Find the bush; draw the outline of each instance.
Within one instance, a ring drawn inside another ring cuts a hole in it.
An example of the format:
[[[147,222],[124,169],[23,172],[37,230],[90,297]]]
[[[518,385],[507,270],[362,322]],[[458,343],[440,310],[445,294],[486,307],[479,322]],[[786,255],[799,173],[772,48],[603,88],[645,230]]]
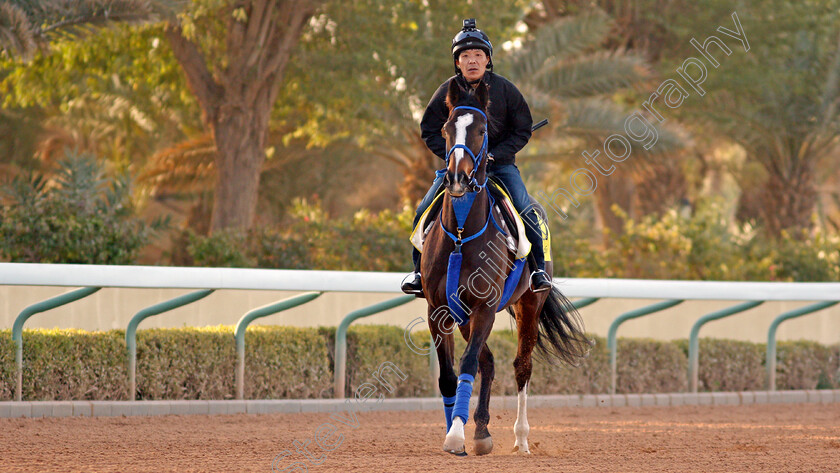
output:
[[[328,348],[328,340],[319,331],[311,329],[273,326],[255,326],[248,329],[246,336],[246,370],[245,395],[247,399],[322,398],[332,397],[333,373],[331,361],[331,352]]]
[[[394,392],[389,394],[380,388],[380,392],[388,397],[416,397],[433,395],[438,380],[433,381],[430,375],[429,357],[419,356],[407,347],[404,337],[404,329],[399,327],[361,325],[351,329],[348,334],[347,372],[346,395],[351,397],[360,384],[367,382],[376,383],[371,375],[385,362],[391,362],[406,375],[406,379],[400,380],[390,375],[385,378],[396,388]],[[334,341],[335,329],[321,329],[329,336],[333,347],[329,354],[334,354]],[[425,337],[417,339],[417,344],[422,346],[422,340],[429,343],[429,335],[425,332]]]
[[[560,229],[554,231],[553,258],[555,262],[555,275],[573,277],[602,277],[693,280],[764,281],[840,281],[840,237],[816,231],[812,234],[783,232],[779,238],[771,238],[747,224],[740,226],[730,225],[722,205],[713,201],[699,206],[690,218],[683,217],[675,211],[669,211],[661,216],[649,215],[638,220],[629,219],[617,206],[613,209],[624,221],[623,232],[619,235],[609,234],[611,245],[603,250],[592,242],[592,236],[581,233],[577,225],[569,227],[580,237],[575,238]],[[561,241],[555,237],[562,234],[567,237]]]
[[[17,178],[4,189],[6,197],[0,210],[0,255],[15,262],[113,264],[128,264],[134,262],[140,249],[147,244],[152,230],[164,226],[164,222],[160,221],[151,226],[136,218],[130,200],[130,188],[127,176],[106,176],[103,168],[92,156],[71,154],[59,164],[59,170],[52,183],[41,177]]]
[[[124,331],[86,332],[75,330],[24,330],[24,397],[28,400],[85,400],[128,399]],[[156,329],[138,331],[137,387],[139,399],[230,399],[234,397],[235,344],[232,327],[221,326],[204,328]],[[334,329],[254,326],[246,334],[246,366],[245,395],[246,399],[333,398]],[[396,326],[352,326],[348,334],[346,396],[351,396],[362,383],[374,383],[386,397],[431,396],[436,390],[437,381],[430,378],[429,358],[412,352],[405,344],[403,329]],[[617,393],[681,392],[687,389],[687,340],[671,342],[646,339],[618,339]],[[726,340],[700,339],[700,391],[765,390],[764,345]],[[604,338],[595,337],[596,345],[578,367],[569,367],[534,358],[530,394],[588,394],[609,392],[610,380],[609,356]],[[827,347],[811,342],[780,342],[777,389],[830,389],[840,387],[838,356],[840,345]],[[513,365],[517,343],[515,331],[495,331],[487,342],[495,358],[494,395],[516,395]],[[9,330],[0,331],[0,400],[11,400],[14,393],[14,349]],[[385,362],[391,362],[407,377],[403,380],[388,378],[396,389],[393,393],[384,392],[371,374]],[[417,332],[412,336],[417,346],[428,347],[429,332]],[[458,336],[455,343],[456,365],[466,343]]]
[[[86,332],[79,330],[24,330],[23,360],[24,366],[22,392],[25,400],[114,400],[127,399],[127,373],[125,359],[126,351],[123,332],[115,330],[104,332]],[[11,339],[11,330],[0,332],[0,353],[9,354],[3,357],[2,375],[9,376],[0,382],[0,394],[13,398],[15,382],[14,345]]]
[[[698,280],[771,281],[840,281],[840,238],[817,231],[812,235],[783,233],[779,239],[770,238],[748,225],[734,226],[729,224],[721,205],[713,202],[701,205],[689,219],[673,211],[657,216],[651,215],[636,221],[628,218],[616,206],[615,210],[624,220],[624,229],[621,235],[610,235],[611,245],[605,249],[594,243],[590,226],[577,221],[561,225],[552,220],[554,274],[558,277],[593,277]],[[222,231],[209,236],[199,236],[187,230],[175,239],[187,248],[188,260],[177,259],[176,263],[186,265],[365,271],[411,271],[409,234],[414,210],[406,206],[398,215],[387,210],[375,215],[362,209],[351,218],[330,219],[319,205],[297,200],[291,213],[289,224],[283,227],[267,227],[246,231]]]
[[[838,378],[838,364],[836,347],[826,347],[814,342],[802,340],[793,342],[778,342],[777,347],[777,356],[776,379],[777,386],[784,386],[784,389],[804,389],[833,388],[840,385]]]
[[[766,389],[766,371],[764,362],[766,351],[766,345],[740,341],[699,338],[699,344],[698,391],[733,391],[762,390]],[[689,349],[688,339],[676,342],[687,358]]]
[[[414,212],[407,208],[399,215],[387,210],[375,215],[362,209],[349,219],[330,219],[319,205],[310,205],[299,199],[295,204],[291,216],[291,223],[284,228],[274,227],[257,228],[249,231],[235,230],[220,231],[208,236],[199,236],[188,230],[175,240],[187,242],[188,264],[199,266],[224,267],[249,267],[295,269],[322,269],[356,271],[409,271],[412,267],[408,237]]]
[[[139,399],[230,399],[234,397],[235,346],[232,327],[217,327],[172,329],[139,330],[137,344],[137,387]],[[246,333],[246,370],[245,397],[251,399],[296,398],[316,398],[329,397],[332,377],[329,367],[325,340],[313,330],[297,328],[254,326]]]

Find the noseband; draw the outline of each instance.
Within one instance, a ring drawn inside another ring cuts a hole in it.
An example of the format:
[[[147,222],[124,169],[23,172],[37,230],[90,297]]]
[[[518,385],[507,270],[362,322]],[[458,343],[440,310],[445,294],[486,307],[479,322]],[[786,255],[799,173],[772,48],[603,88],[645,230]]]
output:
[[[480,192],[486,186],[487,182],[486,176],[483,184],[478,184],[475,175],[480,165],[481,161],[487,154],[488,136],[488,131],[487,126],[488,120],[485,112],[477,108],[469,106],[458,106],[453,108],[453,111],[460,109],[471,110],[480,113],[485,120],[484,129],[484,136],[482,145],[477,155],[465,144],[455,144],[446,152],[446,161],[448,164],[450,155],[454,150],[459,148],[465,150],[470,156],[474,163],[474,167],[472,171],[469,175],[470,180],[469,185],[473,192]]]

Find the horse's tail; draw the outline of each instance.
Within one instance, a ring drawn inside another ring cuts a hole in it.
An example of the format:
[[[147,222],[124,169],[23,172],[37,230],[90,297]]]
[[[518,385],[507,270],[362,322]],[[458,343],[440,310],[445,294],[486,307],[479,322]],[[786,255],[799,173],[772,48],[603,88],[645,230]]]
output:
[[[539,323],[540,327],[537,342],[537,346],[542,355],[555,357],[561,361],[575,366],[588,355],[590,349],[594,344],[593,340],[588,339],[584,331],[584,325],[579,313],[573,304],[553,284],[550,292],[539,316]]]

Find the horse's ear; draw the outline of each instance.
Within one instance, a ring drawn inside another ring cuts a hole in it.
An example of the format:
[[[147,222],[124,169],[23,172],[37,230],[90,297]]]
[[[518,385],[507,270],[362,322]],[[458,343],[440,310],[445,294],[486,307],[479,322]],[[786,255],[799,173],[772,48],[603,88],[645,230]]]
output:
[[[475,96],[480,105],[481,109],[486,111],[489,101],[489,91],[487,86],[482,80],[477,86],[475,90]]]
[[[451,111],[459,102],[461,91],[462,90],[455,79],[450,80],[447,94],[446,99],[446,105]]]

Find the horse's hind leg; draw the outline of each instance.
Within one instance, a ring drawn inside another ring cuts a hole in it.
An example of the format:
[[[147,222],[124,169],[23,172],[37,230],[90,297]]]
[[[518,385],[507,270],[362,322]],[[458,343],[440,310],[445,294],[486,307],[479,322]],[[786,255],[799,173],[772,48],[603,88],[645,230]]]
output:
[[[487,427],[490,419],[489,410],[489,405],[491,386],[495,375],[493,355],[486,343],[479,356],[479,370],[481,377],[481,382],[479,399],[477,407],[474,413],[474,417],[476,426],[474,438],[475,454],[480,455],[488,454],[492,451],[493,445],[492,438]]]
[[[517,400],[517,418],[514,425],[515,443],[513,451],[523,454],[530,454],[528,436],[530,429],[527,418],[527,388],[532,372],[532,362],[531,357],[533,349],[537,342],[539,327],[539,312],[542,308],[541,298],[535,294],[529,291],[523,297],[514,307],[518,332],[518,343],[517,354],[514,361],[515,377],[518,391]]]

